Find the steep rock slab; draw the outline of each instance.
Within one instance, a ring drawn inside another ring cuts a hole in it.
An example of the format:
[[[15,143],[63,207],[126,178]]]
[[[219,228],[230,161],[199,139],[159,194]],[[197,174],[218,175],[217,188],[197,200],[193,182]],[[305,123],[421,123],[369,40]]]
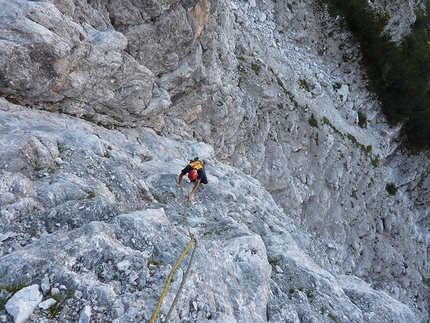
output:
[[[126,123],[136,119],[149,103],[152,97],[154,78],[152,72],[138,63],[124,51],[127,46],[127,39],[120,33],[112,29],[100,31],[86,24],[80,25],[61,13],[54,5],[44,2],[20,1],[13,2],[2,1],[3,9],[0,18],[2,25],[2,44],[0,54],[0,75],[2,94],[24,103],[47,105],[54,103],[53,108],[75,115],[93,117],[96,111],[108,116],[112,122],[115,118]]]
[[[149,210],[118,216],[112,224],[93,222],[73,231],[42,235],[37,241],[23,249],[3,257],[0,262],[1,284],[19,281],[23,274],[32,280],[45,273],[54,278],[56,282],[66,285],[68,290],[81,290],[84,299],[97,299],[97,305],[109,308],[118,308],[117,302],[121,303],[128,308],[131,300],[136,312],[148,319],[154,310],[169,271],[188,242],[182,228],[175,228],[165,215],[163,209]],[[190,276],[179,305],[179,310],[175,315],[191,317],[204,320],[210,318],[215,322],[225,322],[224,318],[231,317],[231,322],[264,321],[266,305],[269,298],[269,287],[270,267],[267,261],[264,244],[259,236],[245,236],[221,241],[200,241]],[[183,268],[178,273],[167,295],[161,311],[165,316],[183,274]],[[109,320],[118,319],[121,312],[106,311],[103,316]]]
[[[86,25],[85,29],[90,46],[89,51],[84,60],[65,77],[64,87],[61,91],[67,98],[82,101],[93,106],[85,114],[91,118],[97,111],[110,117],[119,119],[126,123],[136,119],[150,102],[152,95],[154,78],[152,72],[138,63],[124,51],[127,46],[127,40],[121,33],[111,30],[100,31]],[[68,112],[66,103],[65,112]]]
[[[330,273],[316,264],[299,248],[288,234],[274,235],[265,238],[269,258],[274,267],[272,277],[272,289],[276,296],[269,304],[269,317],[276,318],[281,312],[283,318],[287,315],[286,311],[294,309],[301,321],[324,322],[331,320],[339,322],[420,322],[420,318],[406,305],[394,299],[384,292],[374,290],[364,281],[353,275],[345,275],[337,276]]]
[[[57,102],[63,99],[64,95],[55,89],[61,85],[64,73],[69,73],[88,52],[89,46],[85,33],[81,26],[63,17],[54,5],[44,2],[30,2],[21,0],[12,2],[8,1],[1,1],[2,9],[0,19],[2,23],[0,60],[1,82],[2,94],[24,101],[31,102],[43,101],[48,102]]]
[[[4,192],[12,187],[9,179],[16,178],[23,182],[22,189],[11,192],[16,204],[28,194],[44,206],[45,210],[29,210],[17,215],[9,224],[3,216],[0,224],[4,233],[1,237],[0,286],[19,282],[45,282],[48,275],[51,286],[64,284],[69,292],[77,290],[70,306],[77,314],[85,301],[94,301],[93,314],[117,323],[149,320],[170,270],[189,240],[187,229],[184,223],[181,190],[176,186],[175,178],[190,158],[197,156],[208,160],[207,167],[210,184],[201,187],[187,210],[188,220],[192,231],[200,242],[192,273],[174,315],[186,320],[240,322],[243,316],[250,322],[252,316],[264,318],[265,303],[269,301],[269,317],[279,317],[327,322],[332,317],[362,322],[370,311],[391,317],[398,314],[406,320],[409,316],[402,304],[371,288],[361,292],[358,284],[343,288],[335,271],[349,269],[339,259],[344,254],[352,254],[360,260],[359,268],[363,276],[368,277],[369,267],[376,271],[395,269],[404,287],[393,294],[401,300],[408,299],[405,289],[425,295],[425,290],[416,289],[420,277],[413,264],[413,257],[393,268],[393,262],[401,257],[386,238],[376,245],[378,254],[384,261],[373,260],[370,252],[378,232],[380,238],[398,225],[398,232],[411,236],[402,223],[388,213],[373,231],[370,222],[347,223],[357,231],[342,232],[328,212],[323,218],[313,217],[306,222],[317,232],[313,236],[292,226],[293,219],[276,204],[271,196],[256,179],[246,175],[238,169],[215,160],[213,148],[203,143],[164,138],[146,128],[109,130],[70,116],[16,106],[0,98],[1,109],[0,128],[5,137],[21,128],[23,143],[29,138],[38,138],[39,142],[35,150],[28,150],[28,156],[11,151],[20,149],[21,145],[11,145],[0,154],[3,168],[6,154],[11,157],[11,162],[25,167],[7,171]],[[331,202],[326,204],[325,181],[322,177],[321,193],[309,207],[313,214],[332,206]],[[165,315],[186,267],[180,267],[161,313]],[[39,155],[55,172],[35,170],[31,160],[35,161]],[[368,311],[364,303],[358,307],[347,296],[352,294],[357,301],[368,298],[378,303]],[[334,171],[329,183],[340,191],[344,184]],[[355,241],[351,248],[340,249],[341,243],[348,235]],[[335,144],[324,147],[321,153],[335,162],[339,155],[324,152]],[[339,240],[334,240],[324,232],[332,230],[340,233]],[[302,152],[295,167],[306,164],[306,153]],[[324,162],[317,170],[330,170],[332,164]],[[184,181],[183,188],[187,193],[193,184]],[[86,190],[92,188],[96,198],[91,198]],[[319,255],[309,258],[309,250]],[[391,208],[397,204],[395,199],[390,201]],[[25,181],[20,172],[28,174]],[[422,306],[423,301],[419,299],[416,305]],[[249,301],[250,311],[244,307]]]

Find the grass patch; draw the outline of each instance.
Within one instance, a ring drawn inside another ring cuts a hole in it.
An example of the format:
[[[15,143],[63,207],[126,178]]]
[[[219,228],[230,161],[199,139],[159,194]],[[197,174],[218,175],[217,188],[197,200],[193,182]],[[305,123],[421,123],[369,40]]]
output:
[[[45,169],[47,169],[48,172],[52,174],[55,173],[56,169],[53,167],[46,167],[38,165],[39,166],[37,166],[33,169],[36,171],[41,171]]]
[[[216,229],[209,231],[206,232],[205,231],[204,236],[209,235],[215,234],[218,235],[222,233],[223,232],[230,230],[231,229],[225,228],[219,228],[221,229]]]
[[[152,193],[153,198],[158,202],[161,203],[163,203],[160,196],[156,193]]]
[[[311,127],[315,127],[318,128],[318,122],[316,118],[315,118],[313,114],[312,114],[309,120],[309,124]]]
[[[160,267],[162,266],[161,262],[158,261],[154,259],[150,259],[149,258],[148,263],[153,265],[159,268]]]
[[[37,237],[39,236],[37,232],[32,230],[25,230],[25,233],[29,235],[31,236],[29,237]]]
[[[71,298],[72,297],[73,297],[74,292],[72,291],[70,291],[64,294],[65,293],[63,293],[55,295],[51,295],[51,299],[52,297],[57,303],[53,306],[48,309],[50,319],[54,319],[60,312],[61,311],[66,300]]]
[[[18,100],[14,98],[9,97],[4,94],[1,94],[0,96],[5,98],[5,99],[11,103],[12,103],[16,105],[21,105],[19,101],[20,100]]]
[[[299,86],[299,87],[307,91],[307,92],[311,92],[310,91],[309,83],[304,79],[300,79],[298,80]]]
[[[275,258],[271,259],[269,259],[269,264],[273,266],[275,266],[279,264],[280,260]]]
[[[355,147],[359,147],[364,154],[368,157],[370,158],[372,166],[374,167],[378,167],[379,165],[379,156],[373,156],[369,153],[373,150],[371,145],[366,146],[362,144],[358,141],[354,135],[348,133],[346,136],[352,142]],[[341,138],[344,138],[344,134],[342,133],[332,125],[330,121],[325,117],[323,117],[323,123],[327,125],[332,128],[334,132],[338,134]]]
[[[417,187],[421,188],[422,187],[430,172],[428,169],[427,170],[422,172],[420,177],[419,184],[418,182]]]
[[[323,124],[325,124],[329,126],[329,127],[333,129],[332,130],[342,138],[344,137],[344,134],[340,132],[337,128],[335,128],[333,124],[324,116],[323,119]]]
[[[421,277],[424,284],[429,288],[430,288],[430,279],[426,278],[421,274]]]
[[[355,145],[353,146],[359,147],[361,145],[353,135],[348,133],[347,136],[347,138]]]
[[[261,69],[261,66],[257,64],[253,63],[251,63],[251,68],[255,73],[258,77]]]
[[[88,191],[87,194],[87,198],[89,199],[93,199],[97,196],[96,195],[94,191]]]
[[[57,147],[59,152],[62,153],[68,150],[69,150],[71,149],[61,144],[57,141]]]
[[[285,95],[286,94],[288,96],[291,102],[295,102],[296,103],[294,96],[291,92],[286,89],[282,81],[279,77],[275,72],[273,69],[274,68],[268,67],[269,71],[274,75],[276,79],[278,84],[282,89]]]
[[[362,151],[366,154],[364,155],[368,156],[372,149],[372,146],[370,145],[366,146],[362,145]]]
[[[328,316],[330,319],[336,323],[338,323],[338,319],[337,318],[334,314],[330,313],[329,312]]]

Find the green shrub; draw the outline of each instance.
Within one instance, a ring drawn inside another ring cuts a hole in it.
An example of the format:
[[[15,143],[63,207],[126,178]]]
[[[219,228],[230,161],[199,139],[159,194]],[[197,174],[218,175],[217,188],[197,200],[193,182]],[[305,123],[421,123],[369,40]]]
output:
[[[390,194],[394,196],[395,194],[396,196],[397,190],[396,186],[392,183],[388,183],[387,185],[386,183],[386,191]]]
[[[369,6],[367,0],[321,0],[328,4],[329,12],[333,15],[343,17],[343,21],[359,42],[363,57],[362,63],[367,67],[367,76],[369,80],[369,89],[377,95],[382,106],[383,111],[392,125],[402,124],[402,136],[406,141],[408,148],[418,151],[430,148],[430,33],[429,29],[430,21],[430,16],[425,8],[416,12],[416,22],[412,24],[410,33],[403,38],[400,44],[394,43],[388,34],[383,32],[389,17],[387,13],[372,10]],[[426,7],[430,8],[430,1],[426,0]],[[359,126],[365,126],[363,119]]]
[[[358,123],[361,128],[366,128],[367,126],[367,118],[366,114],[363,114],[365,113],[359,111],[358,114]]]
[[[376,157],[371,157],[371,162],[372,166],[376,168],[377,167],[379,166],[379,156],[374,156]]]
[[[368,156],[372,149],[372,146],[370,145],[366,146],[362,145],[362,151],[366,154],[364,155]]]
[[[309,120],[309,125],[313,127],[318,127],[318,122],[316,118],[315,118],[313,114],[312,114]]]
[[[342,85],[341,83],[337,82],[333,85],[332,86],[334,91],[336,91],[340,89]]]

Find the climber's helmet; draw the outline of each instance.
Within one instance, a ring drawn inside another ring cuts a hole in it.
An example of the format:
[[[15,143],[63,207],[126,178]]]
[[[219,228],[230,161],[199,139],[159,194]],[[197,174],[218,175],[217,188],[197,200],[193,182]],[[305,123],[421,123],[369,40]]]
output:
[[[196,180],[198,176],[198,174],[197,170],[193,169],[194,170],[189,171],[188,176],[188,178],[192,181]]]

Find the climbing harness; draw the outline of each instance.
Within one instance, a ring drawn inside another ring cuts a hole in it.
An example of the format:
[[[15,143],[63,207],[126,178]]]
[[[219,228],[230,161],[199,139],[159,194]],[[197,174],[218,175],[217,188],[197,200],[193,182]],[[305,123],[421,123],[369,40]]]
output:
[[[184,213],[183,213],[190,240],[188,244],[176,263],[172,269],[169,275],[162,293],[160,297],[154,312],[151,318],[150,323],[155,323],[155,321],[162,303],[174,274],[177,269],[185,256],[188,252],[194,242],[194,248],[187,268],[183,277],[182,281],[170,308],[164,322],[168,322],[170,316],[178,300],[185,283],[190,271],[197,247],[197,241],[194,237],[190,230],[186,214],[186,206],[185,197],[181,186],[181,194],[184,207]]]

